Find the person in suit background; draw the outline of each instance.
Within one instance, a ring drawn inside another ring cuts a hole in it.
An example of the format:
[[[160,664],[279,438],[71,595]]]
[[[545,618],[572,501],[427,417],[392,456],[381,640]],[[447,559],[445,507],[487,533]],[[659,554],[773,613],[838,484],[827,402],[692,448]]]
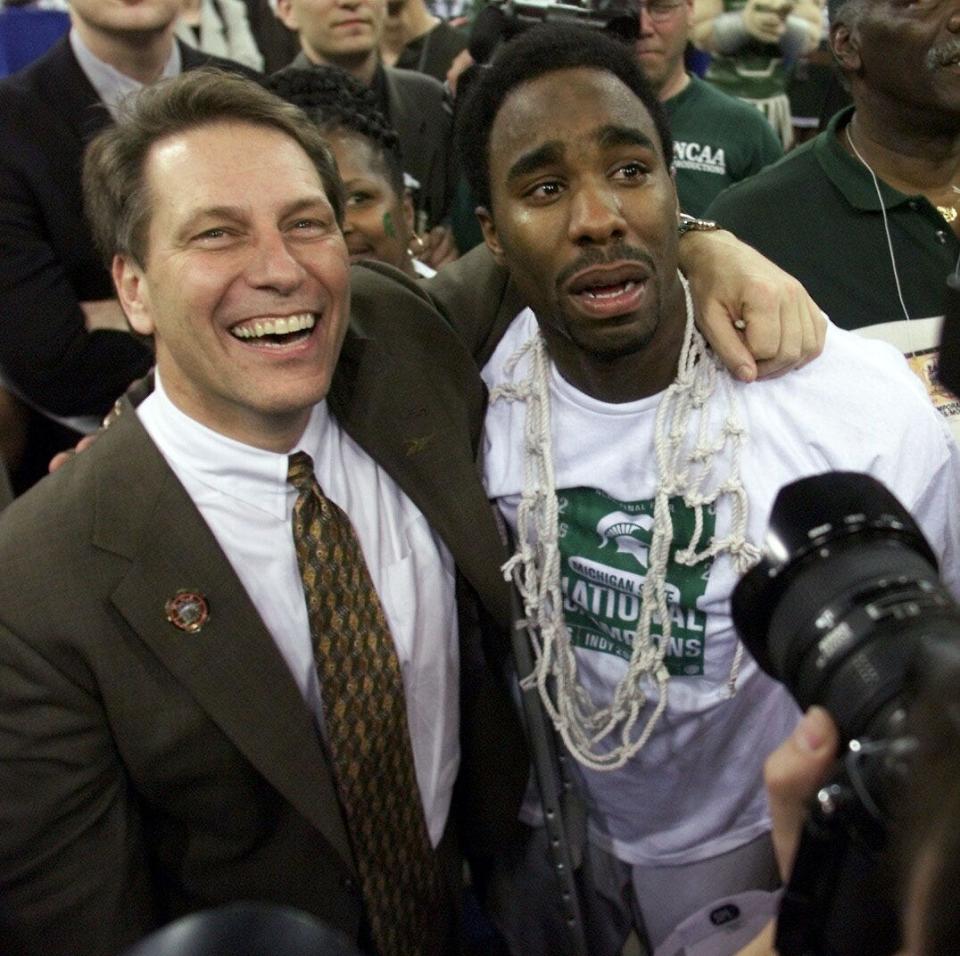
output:
[[[467,49],[468,39],[466,34],[434,14],[423,0],[388,0],[381,49],[381,55],[385,63],[404,69],[415,70],[434,77],[441,82],[445,81],[456,57]]]
[[[287,69],[268,78],[264,85],[273,92],[302,109],[322,130],[333,154],[345,186],[344,237],[352,260],[377,259],[404,271],[410,278],[431,277],[435,272],[415,257],[422,250],[414,229],[415,211],[409,189],[405,187],[398,137],[377,107],[376,98],[369,88],[336,67],[318,65],[309,70]]]
[[[474,464],[485,395],[470,356],[430,309],[415,284],[370,273],[359,285],[351,329],[350,264],[341,231],[342,185],[320,133],[301,113],[241,78],[196,71],[141,93],[134,110],[90,146],[84,173],[89,216],[132,327],[155,341],[157,387],[135,410],[127,403],[95,446],[7,508],[0,529],[0,676],[5,702],[0,715],[0,882],[10,944],[47,956],[111,956],[169,918],[236,899],[263,900],[294,906],[323,919],[382,956],[452,952],[460,878],[450,808],[456,778],[492,822],[477,837],[511,831],[528,767],[507,695],[492,692],[481,650],[458,625],[455,566],[502,628],[509,622],[507,587],[497,571],[504,551]],[[496,774],[471,761],[471,732],[459,743],[460,714],[474,708]],[[339,542],[323,563],[339,577],[315,588],[316,521]],[[301,477],[310,458],[319,486]],[[460,696],[457,671],[469,676],[469,689]]]
[[[246,4],[241,0],[184,0],[177,26],[177,36],[186,43],[206,53],[217,55],[239,62],[257,71],[264,70],[264,57],[258,46],[250,25]]]
[[[104,0],[76,0],[71,5],[72,28],[68,35],[27,68],[0,81],[0,246],[0,373],[6,386],[35,409],[68,425],[71,431],[48,425],[48,417],[35,417],[31,425],[30,445],[42,446],[35,456],[28,447],[28,459],[38,458],[42,466],[21,477],[20,488],[41,476],[51,449],[75,444],[77,431],[91,431],[130,382],[143,375],[153,362],[148,348],[131,334],[116,300],[109,275],[97,256],[82,209],[80,170],[85,145],[112,121],[123,97],[159,80],[209,63],[253,75],[247,68],[197,52],[173,39],[180,0],[150,0],[130,6]]]
[[[405,171],[418,183],[413,196],[418,215],[417,228],[429,249],[422,259],[435,269],[457,257],[457,252],[449,227],[444,224],[449,212],[457,182],[455,154],[452,143],[452,113],[443,86],[438,80],[422,73],[385,66],[380,59],[379,49],[386,15],[386,0],[278,0],[277,11],[284,25],[299,32],[302,50],[290,66],[307,70],[315,63],[340,67],[374,91],[378,107],[399,136]]]

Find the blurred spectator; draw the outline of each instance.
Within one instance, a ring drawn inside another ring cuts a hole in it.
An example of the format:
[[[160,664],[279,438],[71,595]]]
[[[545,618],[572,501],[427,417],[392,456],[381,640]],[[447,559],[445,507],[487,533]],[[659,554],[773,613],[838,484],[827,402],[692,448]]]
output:
[[[380,47],[383,62],[389,65],[425,73],[443,82],[455,59],[467,46],[467,36],[430,12],[424,0],[388,0],[383,36]]]
[[[830,0],[832,52],[850,89],[853,105],[835,115],[824,131],[775,166],[724,192],[706,213],[798,278],[837,324],[885,339],[904,351],[934,402],[960,439],[960,404],[937,381],[939,326],[946,304],[946,278],[960,259],[960,98],[956,95],[960,21],[955,11],[947,18],[938,5],[908,8],[889,1]]]
[[[782,150],[773,130],[757,110],[724,93],[686,71],[684,58],[694,14],[694,0],[648,0],[639,7],[638,36],[635,47],[637,59],[667,113],[673,138],[677,190],[683,211],[700,216],[712,200],[729,185],[752,175],[781,156]]]
[[[722,194],[707,213],[798,278],[834,321],[850,329],[895,320],[915,320],[943,314],[946,278],[960,257],[960,190],[957,173],[960,162],[960,102],[956,71],[960,17],[952,15],[948,32],[939,6],[908,10],[895,3],[831,0],[831,48],[850,89],[854,105],[836,115],[822,134],[772,168]]]
[[[386,13],[386,0],[278,0],[278,14],[289,28],[299,31],[302,50],[290,66],[303,70],[319,63],[339,67],[372,89],[381,112],[398,134],[406,172],[417,182],[414,194],[417,231],[429,246],[423,260],[435,268],[458,255],[449,230],[440,224],[446,220],[456,185],[455,160],[451,143],[452,125],[451,110],[442,84],[430,76],[381,64],[379,50]]]
[[[269,0],[245,0],[249,24],[256,43],[264,58],[264,72],[271,73],[283,68],[291,63],[300,50],[299,38],[296,32],[289,29],[282,23],[276,13],[275,4]]]
[[[86,142],[111,122],[124,97],[157,80],[209,63],[253,74],[237,64],[199,53],[173,39],[180,0],[158,0],[130,6],[103,0],[73,0],[71,32],[28,68],[0,82],[0,185],[0,371],[4,384],[30,405],[82,432],[91,430],[132,380],[144,374],[153,362],[149,349],[129,333],[108,272],[96,254],[83,213],[80,191],[80,165]],[[76,443],[75,433],[62,447]]]
[[[257,45],[248,22],[247,10],[243,0],[184,0],[177,26],[176,36],[201,51],[236,61],[258,71],[263,70],[264,58]]]
[[[694,0],[695,17],[691,41],[698,47],[713,56],[705,78],[725,92],[750,102],[763,112],[779,136],[785,148],[792,146],[793,137],[790,104],[786,93],[791,62],[816,48],[822,29],[822,0]]]
[[[338,68],[320,65],[308,70],[288,69],[268,79],[266,85],[268,89],[302,109],[323,131],[334,156],[344,184],[346,199],[343,230],[351,260],[374,259],[388,263],[413,278],[432,275],[434,271],[414,257],[421,244],[414,230],[414,210],[409,190],[405,188],[399,138],[377,108],[375,96],[370,89]]]

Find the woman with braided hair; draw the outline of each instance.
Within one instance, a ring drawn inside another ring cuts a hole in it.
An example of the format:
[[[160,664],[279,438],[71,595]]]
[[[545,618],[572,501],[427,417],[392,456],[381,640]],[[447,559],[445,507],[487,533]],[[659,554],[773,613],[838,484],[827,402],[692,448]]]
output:
[[[308,69],[287,69],[268,78],[264,83],[272,92],[302,109],[324,132],[344,182],[346,199],[343,231],[351,259],[376,259],[394,266],[413,278],[434,274],[432,270],[415,257],[423,244],[414,229],[414,207],[405,184],[398,136],[377,107],[376,97],[371,90],[338,68],[321,65]]]

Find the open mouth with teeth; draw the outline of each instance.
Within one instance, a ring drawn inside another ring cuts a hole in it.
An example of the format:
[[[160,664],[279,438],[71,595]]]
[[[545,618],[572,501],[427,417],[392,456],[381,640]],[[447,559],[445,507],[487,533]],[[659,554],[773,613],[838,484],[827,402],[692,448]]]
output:
[[[568,287],[568,293],[581,310],[598,317],[604,318],[630,312],[637,308],[643,299],[647,283],[647,274],[641,269],[632,265],[614,269],[590,270],[575,278]]]
[[[282,317],[267,317],[246,321],[232,327],[229,331],[232,336],[248,344],[273,348],[282,348],[304,341],[309,337],[316,324],[316,317],[312,312]]]
[[[593,286],[584,289],[576,294],[596,299],[612,298],[632,291],[638,284],[631,280],[628,280],[623,283]]]

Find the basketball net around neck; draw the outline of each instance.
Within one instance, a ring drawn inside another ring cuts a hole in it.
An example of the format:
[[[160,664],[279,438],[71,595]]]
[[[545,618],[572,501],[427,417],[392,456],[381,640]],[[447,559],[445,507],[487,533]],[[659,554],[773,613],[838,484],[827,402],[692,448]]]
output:
[[[609,705],[597,706],[578,679],[576,654],[564,620],[559,541],[559,517],[551,437],[550,388],[551,362],[539,331],[511,356],[504,370],[509,380],[523,356],[530,356],[530,375],[525,381],[503,383],[492,390],[490,400],[522,401],[526,405],[523,490],[517,513],[517,552],[502,566],[506,580],[514,580],[523,601],[526,627],[534,650],[534,669],[521,683],[525,690],[536,686],[544,706],[566,746],[579,762],[594,770],[618,770],[646,744],[666,706],[669,674],[663,658],[670,643],[672,627],[665,576],[674,532],[669,499],[679,495],[694,514],[695,525],[689,546],[676,552],[673,560],[688,567],[727,552],[741,574],[759,559],[759,549],[746,541],[747,501],[740,474],[740,459],[745,432],[730,381],[696,328],[692,300],[686,279],[680,274],[686,305],[686,327],[675,380],[662,394],[655,418],[657,483],[648,570],[642,586],[640,617],[627,672],[615,687]],[[703,510],[724,498],[732,505],[729,535],[703,542]],[[731,464],[725,479],[708,486],[717,456],[727,452]],[[733,695],[744,649],[739,640],[727,684]],[[721,425],[711,427],[708,403],[723,401]],[[662,627],[659,641],[650,634],[655,615]],[[653,712],[644,713],[652,696]]]

